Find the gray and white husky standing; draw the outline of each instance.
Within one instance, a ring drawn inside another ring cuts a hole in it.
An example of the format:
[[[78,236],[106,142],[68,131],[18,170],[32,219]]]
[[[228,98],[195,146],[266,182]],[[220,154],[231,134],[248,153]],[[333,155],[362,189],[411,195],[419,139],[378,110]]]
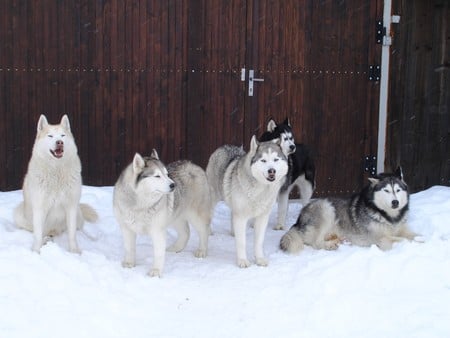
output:
[[[314,200],[302,209],[297,221],[281,239],[280,244],[281,249],[290,253],[299,252],[305,244],[310,245],[315,248],[331,250],[337,249],[340,243],[345,240],[357,245],[364,246],[377,245],[380,249],[385,250],[392,248],[393,243],[405,239],[413,240],[417,235],[409,230],[407,224],[407,215],[409,203],[408,187],[403,179],[401,168],[398,168],[396,172],[391,174],[384,173],[369,179],[369,184],[359,193],[354,195],[350,198],[325,198]]]
[[[255,233],[254,246],[254,252],[257,265],[266,266],[268,263],[264,256],[263,245],[266,228],[271,210],[288,170],[287,159],[278,143],[270,142],[259,143],[253,135],[249,152],[245,153],[242,147],[227,145],[218,148],[210,157],[206,171],[209,182],[211,186],[213,205],[223,199],[231,209],[232,217],[232,225],[235,236],[237,255],[237,263],[240,268],[251,266],[246,253],[246,228],[248,220],[254,219],[254,229]]]
[[[76,239],[76,230],[81,228],[85,219],[89,222],[95,222],[98,217],[96,212],[88,204],[79,204],[82,185],[81,170],[81,163],[77,152],[77,148],[72,134],[68,117],[64,115],[58,125],[50,125],[45,116],[41,114],[37,126],[37,133],[26,175],[24,179],[23,188],[24,201],[17,206],[14,212],[15,223],[19,227],[33,232],[34,236],[33,250],[39,252],[43,244],[44,236],[56,235],[68,229],[69,248],[70,252],[80,252]]]
[[[166,243],[166,232],[169,225],[173,226],[178,232],[178,237],[176,241],[168,250],[178,252],[184,249],[190,236],[189,222],[199,233],[199,247],[194,253],[196,257],[205,257],[207,253],[208,240],[212,210],[208,182],[204,170],[198,166],[188,161],[179,161],[170,164],[166,167],[159,159],[157,152],[154,149],[150,157],[143,157],[136,152],[133,160],[122,173],[114,187],[113,202],[114,213],[121,227],[124,241],[125,256],[122,265],[126,267],[135,267],[136,239],[136,234],[147,234],[152,238],[154,257],[153,266],[148,275],[161,277],[165,259]]]

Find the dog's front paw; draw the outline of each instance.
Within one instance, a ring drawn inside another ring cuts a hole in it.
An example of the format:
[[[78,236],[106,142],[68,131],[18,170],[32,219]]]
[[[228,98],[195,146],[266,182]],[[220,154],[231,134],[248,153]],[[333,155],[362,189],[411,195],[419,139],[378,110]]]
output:
[[[207,256],[207,252],[206,251],[201,249],[198,249],[194,251],[194,256],[198,258],[205,258]]]
[[[259,257],[261,258],[256,258],[256,264],[259,266],[264,266],[264,267],[268,266],[268,260],[263,257]]]
[[[334,234],[329,234],[329,235],[325,237],[324,248],[326,250],[337,250],[342,240],[340,239],[338,235]]]
[[[284,225],[280,224],[278,224],[272,228],[274,229],[272,230],[284,230]]]
[[[136,265],[132,262],[124,261],[122,263],[122,267],[127,268],[132,268]]]
[[[185,248],[180,245],[176,245],[174,244],[167,248],[167,251],[170,252],[174,252],[176,253],[180,252]]]
[[[32,248],[31,249],[32,251],[37,253],[40,254],[41,245],[39,244],[33,244]]]
[[[77,254],[81,254],[81,250],[77,247],[73,247],[75,248],[71,248],[68,250],[72,253]]]
[[[40,253],[40,251],[43,245],[43,239],[39,238],[34,238],[32,248],[31,246],[31,250],[37,253]]]
[[[417,235],[411,240],[418,243],[425,243],[425,237],[424,237],[420,235]]]
[[[151,277],[157,277],[161,278],[162,276],[162,274],[160,270],[155,268],[154,268],[150,270],[148,274]]]
[[[251,263],[246,259],[238,259],[237,261],[237,265],[241,268],[246,268],[250,267]]]

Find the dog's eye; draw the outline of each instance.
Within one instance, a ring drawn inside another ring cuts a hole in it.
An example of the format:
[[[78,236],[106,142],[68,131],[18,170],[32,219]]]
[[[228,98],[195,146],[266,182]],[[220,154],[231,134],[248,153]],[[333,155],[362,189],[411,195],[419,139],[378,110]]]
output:
[[[387,189],[383,189],[384,192],[389,193],[389,190]]]
[[[158,178],[162,177],[160,175],[155,175],[154,177]]]
[[[261,162],[266,163],[267,161],[265,159],[261,159]]]
[[[279,158],[275,158],[274,161],[275,162],[279,161]]]
[[[53,138],[53,135],[46,135],[50,138]]]
[[[62,133],[61,137],[65,137],[67,135],[63,134]]]
[[[396,193],[398,193],[402,190],[398,189],[397,188]]]

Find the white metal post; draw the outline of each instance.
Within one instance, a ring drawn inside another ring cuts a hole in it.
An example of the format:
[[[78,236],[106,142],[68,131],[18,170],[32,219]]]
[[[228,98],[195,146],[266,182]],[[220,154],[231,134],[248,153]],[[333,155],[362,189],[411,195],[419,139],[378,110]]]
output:
[[[387,117],[388,94],[389,78],[390,47],[392,42],[390,33],[391,27],[391,22],[392,0],[384,0],[383,19],[383,25],[385,29],[385,36],[383,36],[382,48],[381,67],[380,90],[379,113],[378,136],[377,163],[377,173],[384,172],[386,141]]]

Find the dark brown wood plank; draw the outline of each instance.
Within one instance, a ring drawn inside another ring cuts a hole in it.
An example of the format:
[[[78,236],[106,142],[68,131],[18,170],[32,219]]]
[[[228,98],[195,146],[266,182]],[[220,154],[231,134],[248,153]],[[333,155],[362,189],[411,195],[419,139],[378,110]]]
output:
[[[389,112],[388,119],[386,165],[392,167],[402,165],[405,177],[413,192],[435,185],[443,185],[450,186],[450,150],[449,133],[450,119],[448,111],[449,101],[449,67],[448,62],[449,48],[447,43],[450,30],[448,23],[450,8],[448,1],[437,0],[433,1],[417,1],[411,2],[399,0],[393,2],[395,12],[401,16],[400,24],[393,26],[393,39],[389,96]]]

